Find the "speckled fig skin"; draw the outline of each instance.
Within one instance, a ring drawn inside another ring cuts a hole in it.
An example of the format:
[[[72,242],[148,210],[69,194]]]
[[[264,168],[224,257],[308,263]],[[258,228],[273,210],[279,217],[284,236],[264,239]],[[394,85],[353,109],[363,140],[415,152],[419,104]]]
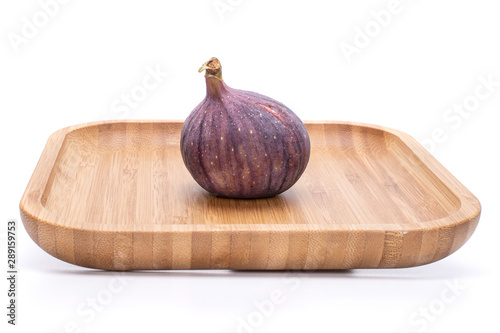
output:
[[[191,113],[182,127],[180,144],[183,160],[187,168],[198,184],[213,195],[232,198],[260,198],[273,196],[285,191],[297,182],[308,164],[310,153],[310,141],[306,128],[300,119],[286,106],[268,97],[252,92],[233,89],[227,86],[222,80],[220,61],[213,57],[199,69],[206,71],[207,96]]]

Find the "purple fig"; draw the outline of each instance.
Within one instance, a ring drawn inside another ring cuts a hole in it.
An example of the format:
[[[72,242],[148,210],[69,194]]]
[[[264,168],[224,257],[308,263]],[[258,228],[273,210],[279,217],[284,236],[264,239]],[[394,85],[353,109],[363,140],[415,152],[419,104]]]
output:
[[[310,154],[310,142],[307,130],[303,123],[288,107],[268,97],[252,92],[233,89],[227,86],[222,79],[221,63],[213,57],[200,68],[199,72],[205,71],[207,94],[203,101],[193,110],[184,123],[181,132],[180,148],[185,165],[196,182],[207,191],[216,196],[234,198],[260,198],[273,196],[285,191],[295,184],[306,168]]]

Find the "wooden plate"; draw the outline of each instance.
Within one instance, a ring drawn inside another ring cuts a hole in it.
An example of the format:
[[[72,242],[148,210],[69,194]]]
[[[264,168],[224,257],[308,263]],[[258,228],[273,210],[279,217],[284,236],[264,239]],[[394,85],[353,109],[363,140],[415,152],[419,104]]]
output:
[[[161,269],[243,269],[254,270],[379,268],[410,267],[429,263],[444,258],[458,249],[469,239],[477,225],[481,210],[479,201],[413,138],[399,131],[366,124],[338,122],[306,122],[312,145],[311,159],[303,176],[291,189],[273,198],[250,200],[217,198],[204,191],[190,176],[183,163],[178,146],[182,121],[108,121],[77,125],[57,131],[49,139],[20,203],[21,216],[28,233],[39,246],[54,257],[81,266],[110,270]]]

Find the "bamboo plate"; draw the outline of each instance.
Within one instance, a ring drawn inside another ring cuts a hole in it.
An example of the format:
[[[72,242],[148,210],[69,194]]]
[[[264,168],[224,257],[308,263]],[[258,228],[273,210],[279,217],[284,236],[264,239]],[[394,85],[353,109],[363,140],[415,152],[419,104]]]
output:
[[[311,159],[303,176],[291,189],[273,198],[250,200],[225,199],[211,196],[195,183],[183,164],[179,148],[181,121],[105,121],[73,126],[55,132],[49,139],[20,203],[22,220],[30,236],[45,251],[57,258],[81,266],[110,270],[167,269],[249,269],[254,270],[384,268],[408,267],[426,264],[444,258],[458,249],[470,238],[478,223],[481,209],[479,201],[412,137],[396,130],[366,124],[339,122],[306,122],[312,145]]]

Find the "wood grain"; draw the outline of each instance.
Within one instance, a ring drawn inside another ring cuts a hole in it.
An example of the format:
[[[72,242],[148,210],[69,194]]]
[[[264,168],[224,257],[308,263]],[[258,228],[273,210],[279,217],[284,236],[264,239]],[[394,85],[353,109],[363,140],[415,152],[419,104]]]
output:
[[[380,268],[417,266],[442,259],[460,248],[471,236],[478,223],[481,209],[479,201],[412,137],[399,131],[372,125],[341,122],[306,122],[312,149],[309,165],[302,177],[291,189],[273,198],[247,200],[218,198],[209,194],[196,184],[184,166],[179,149],[180,121],[132,121],[106,121],[77,125],[60,130],[50,137],[20,203],[22,220],[32,239],[43,249],[57,258],[81,266],[110,270],[159,269],[254,269],[259,270]]]

